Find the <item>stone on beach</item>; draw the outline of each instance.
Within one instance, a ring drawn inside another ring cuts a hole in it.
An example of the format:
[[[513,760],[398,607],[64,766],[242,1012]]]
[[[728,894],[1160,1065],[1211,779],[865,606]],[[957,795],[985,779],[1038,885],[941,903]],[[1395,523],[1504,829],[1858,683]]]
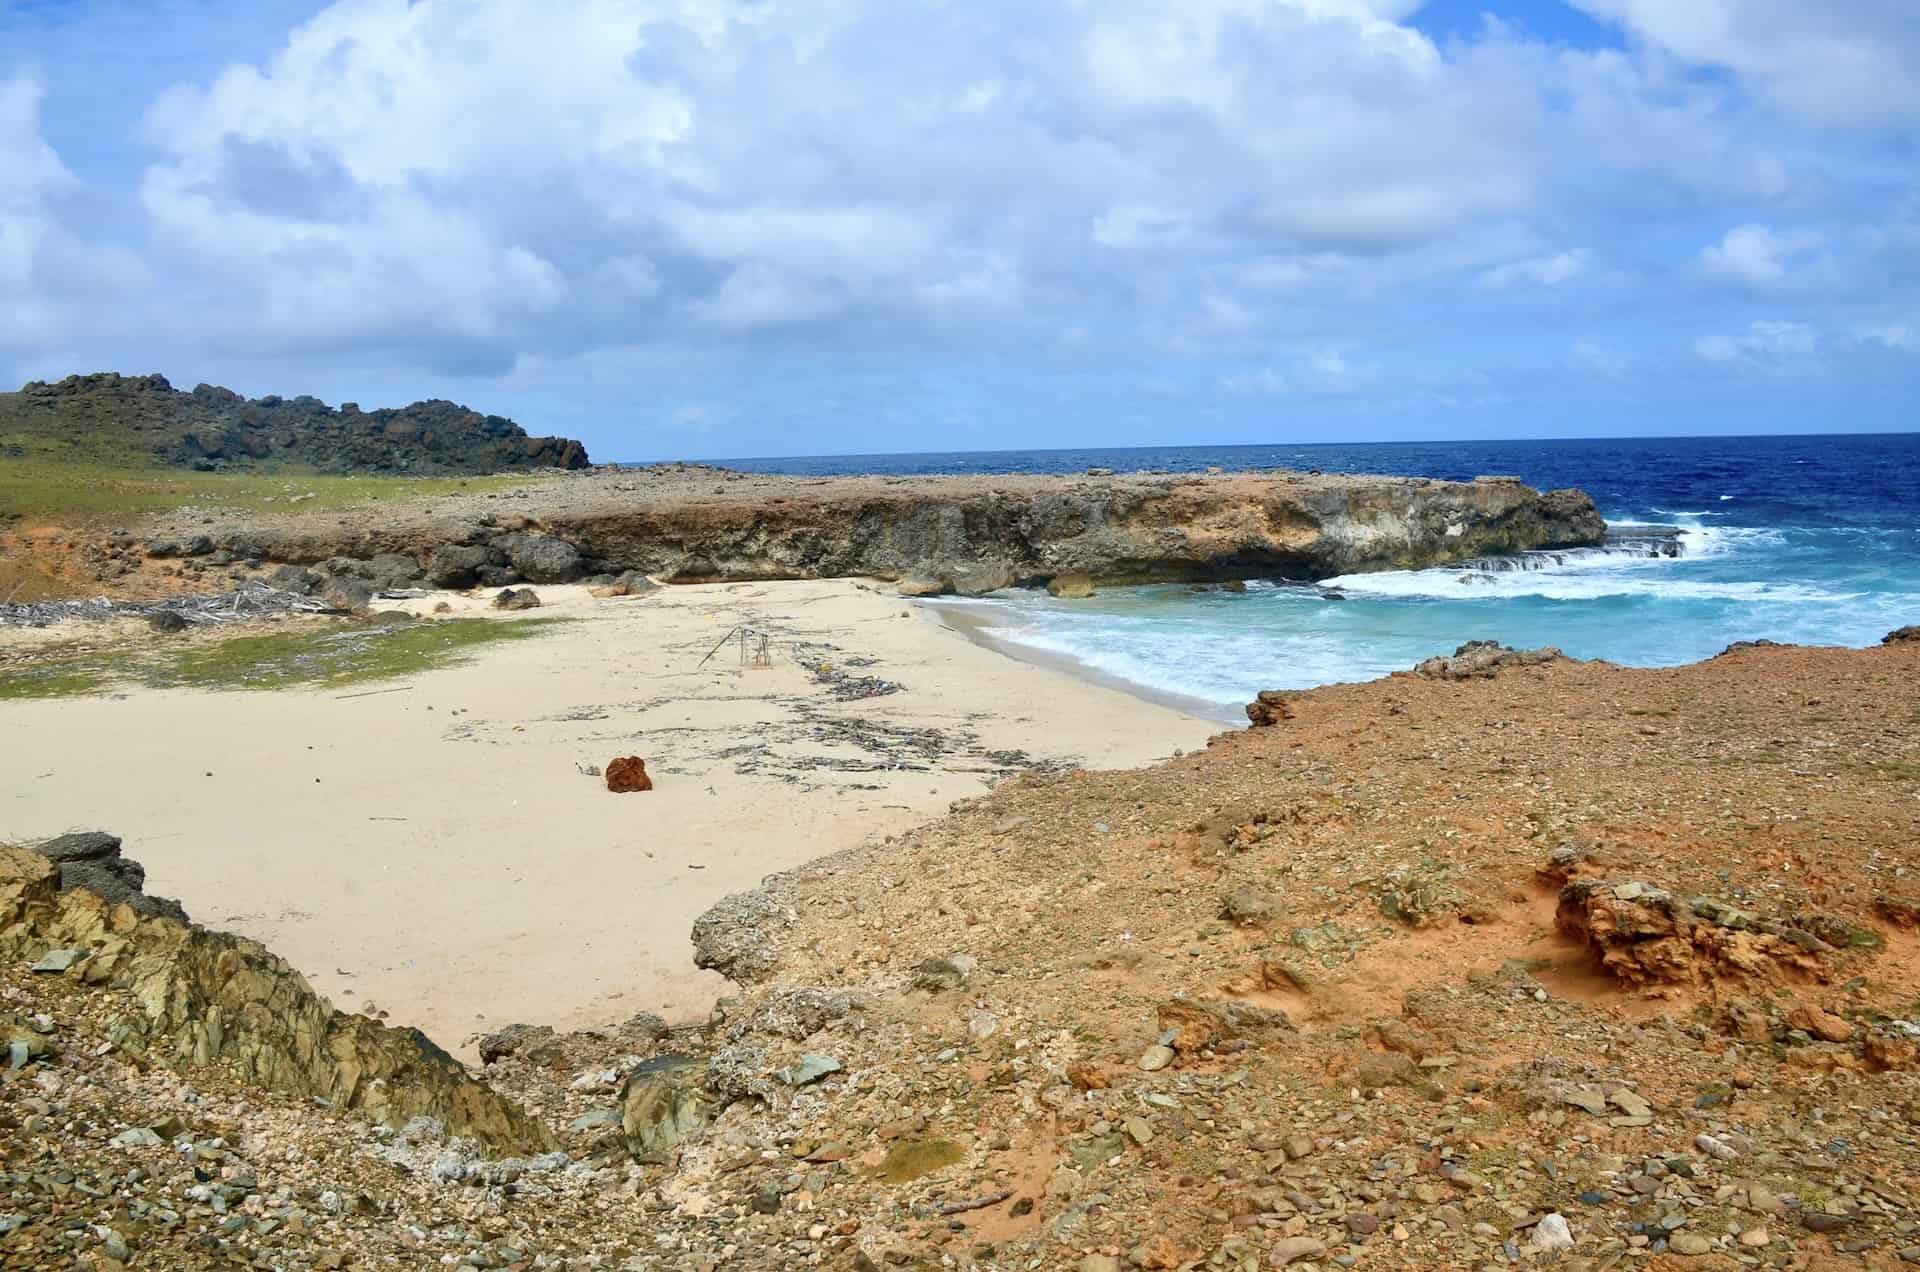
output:
[[[652,791],[653,783],[647,772],[644,759],[636,756],[625,756],[610,760],[605,769],[605,781],[607,790],[614,793],[624,793]]]

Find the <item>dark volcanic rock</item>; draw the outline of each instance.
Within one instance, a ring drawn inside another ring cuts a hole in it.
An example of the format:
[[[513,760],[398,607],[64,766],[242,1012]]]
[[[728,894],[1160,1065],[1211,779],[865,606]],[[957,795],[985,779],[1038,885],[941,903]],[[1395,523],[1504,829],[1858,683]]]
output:
[[[36,432],[73,440],[129,443],[165,464],[202,470],[285,465],[335,472],[470,474],[549,468],[578,469],[590,464],[585,448],[574,439],[529,436],[517,423],[442,400],[422,401],[405,407],[364,412],[348,405],[336,410],[313,397],[245,399],[227,389],[200,384],[192,393],[175,390],[163,376],[72,375],[57,383],[31,382],[16,394],[0,394],[0,432]]]
[[[1920,624],[1903,626],[1889,633],[1883,638],[1882,644],[1894,644],[1914,642],[1920,642]]]
[[[36,845],[33,850],[59,867],[59,888],[63,891],[76,888],[87,889],[111,904],[127,904],[138,913],[190,922],[179,901],[145,894],[145,869],[136,861],[121,855],[122,839],[104,831],[73,832]]]
[[[190,625],[187,619],[178,612],[170,610],[159,610],[148,616],[148,626],[155,631],[166,634],[176,634],[186,631]]]
[[[530,588],[514,589],[509,588],[496,595],[493,601],[493,608],[504,610],[522,610],[540,607],[541,601],[537,594]]]
[[[428,562],[425,575],[433,585],[442,588],[464,588],[476,583],[478,571],[492,563],[492,556],[487,548],[467,545],[447,545],[436,550]]]
[[[563,583],[578,579],[584,573],[579,550],[566,541],[542,534],[518,533],[501,536],[494,541],[494,546],[504,552],[525,580],[535,583]]]

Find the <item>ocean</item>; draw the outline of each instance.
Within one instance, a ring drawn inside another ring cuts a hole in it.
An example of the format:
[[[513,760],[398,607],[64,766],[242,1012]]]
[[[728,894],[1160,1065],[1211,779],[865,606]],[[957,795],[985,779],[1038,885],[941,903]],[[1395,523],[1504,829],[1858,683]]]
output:
[[[1173,586],[1106,588],[1089,600],[1060,601],[1041,592],[1010,590],[980,601],[995,639],[1079,664],[1145,690],[1192,699],[1223,720],[1236,720],[1255,691],[1376,678],[1473,639],[1494,639],[1518,647],[1555,645],[1571,656],[1649,668],[1708,658],[1738,639],[1863,647],[1920,618],[1920,434],[1131,448],[727,460],[732,469],[797,474],[1074,473],[1091,467],[1179,472],[1276,468],[1469,479],[1481,473],[1515,474],[1537,489],[1575,486],[1589,493],[1611,525],[1656,524],[1681,527],[1679,556],[1654,558],[1632,548],[1540,553],[1458,567],[1352,575],[1309,586],[1252,580],[1244,593]]]

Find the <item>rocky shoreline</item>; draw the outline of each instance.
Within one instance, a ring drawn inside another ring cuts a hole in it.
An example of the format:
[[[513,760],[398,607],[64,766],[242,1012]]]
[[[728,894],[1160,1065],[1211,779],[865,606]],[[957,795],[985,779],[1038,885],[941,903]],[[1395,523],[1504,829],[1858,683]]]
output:
[[[426,1046],[354,1086],[382,1103],[299,1103],[262,1020],[311,1015],[298,976],[259,949],[59,886],[52,861],[9,852],[0,999],[15,1072],[0,1092],[0,1267],[83,1257],[93,1266],[652,1268],[1185,1268],[1895,1266],[1920,1260],[1920,963],[1916,963],[1920,646],[1906,629],[1861,652],[1744,644],[1694,667],[1642,672],[1480,643],[1375,683],[1260,697],[1251,729],[1147,770],[1022,776],[923,829],[789,872],[715,908],[694,927],[696,957],[742,986],[709,1020],[672,1028],[650,1016],[576,1034],[518,1025],[482,1040],[483,1071],[455,1076]],[[388,1057],[406,1033],[333,1014]],[[333,1044],[294,1043],[307,1063],[362,1064]]]
[[[1527,550],[1597,545],[1607,529],[1588,496],[1574,490],[1539,493],[1507,477],[1466,482],[1283,473],[1193,476],[971,477],[798,479],[679,465],[595,471],[512,492],[426,501],[363,515],[242,520],[210,513],[178,517],[140,544],[121,544],[118,567],[178,560],[173,572],[291,565],[278,581],[354,593],[409,586],[469,587],[607,579],[631,571],[674,583],[867,576],[896,582],[909,594],[980,594],[1007,586],[1067,579],[1093,584],[1281,578],[1308,580],[1367,570],[1417,568]]]

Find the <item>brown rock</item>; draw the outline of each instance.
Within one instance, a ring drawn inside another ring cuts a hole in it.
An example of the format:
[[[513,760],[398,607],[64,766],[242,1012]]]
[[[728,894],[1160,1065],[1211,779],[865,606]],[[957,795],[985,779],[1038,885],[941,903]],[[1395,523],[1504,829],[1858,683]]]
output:
[[[1293,718],[1283,693],[1275,690],[1264,690],[1259,692],[1256,700],[1246,706],[1245,711],[1253,727],[1267,727]]]
[[[1137,1253],[1138,1265],[1146,1269],[1170,1270],[1178,1268],[1195,1257],[1195,1253],[1164,1234],[1154,1234],[1143,1241]]]
[[[1056,576],[1047,585],[1048,592],[1055,597],[1065,599],[1085,599],[1096,595],[1096,588],[1091,577],[1083,573],[1069,573]]]
[[[608,763],[605,769],[605,780],[607,789],[614,793],[643,792],[653,790],[653,783],[647,773],[644,760],[638,756],[617,757]]]
[[[1842,1043],[1850,1040],[1853,1034],[1853,1026],[1843,1018],[1817,1007],[1801,1006],[1792,1010],[1787,1017],[1789,1027],[1802,1030],[1827,1042]]]

